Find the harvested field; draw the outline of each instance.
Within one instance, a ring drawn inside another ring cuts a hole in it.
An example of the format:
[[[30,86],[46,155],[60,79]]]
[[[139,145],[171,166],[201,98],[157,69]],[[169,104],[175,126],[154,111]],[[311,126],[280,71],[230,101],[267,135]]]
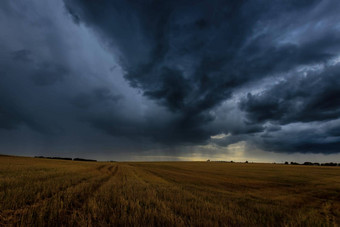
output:
[[[139,162],[129,163],[113,162],[83,162],[4,156],[0,156],[0,226],[14,225],[19,226],[106,226],[110,225],[157,226],[262,226],[336,226],[340,224],[340,167],[275,165],[271,164],[250,164],[207,162],[155,162],[143,163]]]

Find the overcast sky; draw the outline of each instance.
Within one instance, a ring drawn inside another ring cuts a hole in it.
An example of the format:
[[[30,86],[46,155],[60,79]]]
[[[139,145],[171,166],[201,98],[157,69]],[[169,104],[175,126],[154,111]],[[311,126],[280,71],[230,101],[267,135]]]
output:
[[[340,0],[267,0],[231,1],[211,0],[207,1],[187,0],[174,1],[140,0],[89,1],[81,0],[1,0],[0,8],[0,153],[18,155],[37,155],[94,158],[100,160],[219,160],[280,162],[285,161],[340,161]]]

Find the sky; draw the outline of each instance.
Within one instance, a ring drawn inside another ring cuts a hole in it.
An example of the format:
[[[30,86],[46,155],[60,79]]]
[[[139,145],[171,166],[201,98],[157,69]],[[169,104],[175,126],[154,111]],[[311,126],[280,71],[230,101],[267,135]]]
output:
[[[265,0],[233,1],[211,0],[207,1],[187,0],[120,0],[108,1],[66,0],[62,1],[48,0],[1,0],[0,8],[0,153],[5,154],[32,156],[36,155],[92,158],[100,160],[146,160],[150,161],[223,160],[265,162],[304,161],[327,162],[340,162],[340,0]]]

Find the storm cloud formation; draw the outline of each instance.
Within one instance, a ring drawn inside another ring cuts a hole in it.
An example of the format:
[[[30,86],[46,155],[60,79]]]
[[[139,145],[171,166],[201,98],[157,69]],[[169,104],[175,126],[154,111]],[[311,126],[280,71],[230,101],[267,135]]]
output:
[[[62,3],[43,3],[37,0],[32,3],[5,1],[1,2],[0,27],[5,35],[1,35],[0,86],[0,132],[10,141],[24,134],[29,144],[53,143],[57,150],[74,150],[101,149],[104,154],[117,154],[131,151],[153,155],[155,150],[176,155],[186,150],[195,150],[194,146],[217,147],[222,151],[228,147],[241,142],[247,144],[246,148],[283,153],[338,153],[340,142],[340,55],[340,3],[334,0],[284,1],[200,1],[186,0],[182,1],[130,0],[104,1],[66,0]],[[10,148],[11,142],[3,142],[3,147]]]

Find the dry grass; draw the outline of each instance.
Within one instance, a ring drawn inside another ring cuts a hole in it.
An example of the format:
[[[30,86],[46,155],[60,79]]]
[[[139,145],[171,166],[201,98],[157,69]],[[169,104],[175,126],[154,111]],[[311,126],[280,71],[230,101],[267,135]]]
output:
[[[186,226],[190,225],[201,226],[336,226],[340,224],[340,167],[294,166],[267,164],[253,164],[186,162],[144,163],[96,163],[0,156],[0,225],[33,226],[107,226],[111,225],[136,226]]]

